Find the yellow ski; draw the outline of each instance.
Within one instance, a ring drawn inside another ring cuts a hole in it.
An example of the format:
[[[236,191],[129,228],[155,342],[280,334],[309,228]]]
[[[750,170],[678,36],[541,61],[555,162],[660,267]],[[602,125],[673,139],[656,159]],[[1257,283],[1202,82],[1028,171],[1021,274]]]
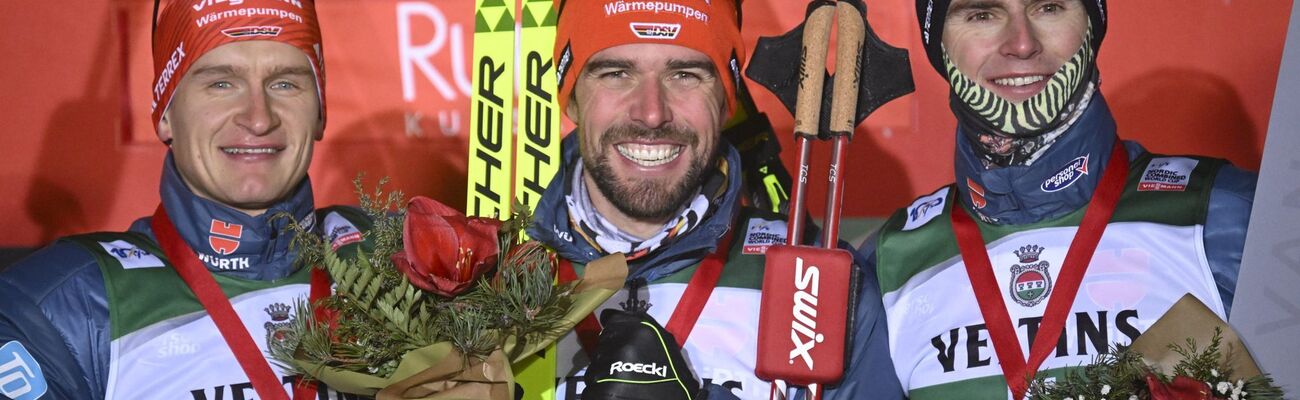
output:
[[[558,168],[560,155],[561,117],[557,99],[557,80],[553,58],[557,16],[552,6],[553,0],[521,0],[523,4],[520,16],[520,30],[519,124],[517,136],[515,182],[515,198],[528,207],[534,208]]]
[[[512,136],[510,128],[513,124],[514,34],[514,4],[501,0],[476,0],[475,15],[475,31],[473,39],[474,54],[472,82],[473,93],[471,103],[470,135],[467,188],[467,215],[508,218],[510,199]]]
[[[535,208],[543,192],[558,170],[560,160],[561,118],[557,97],[557,77],[553,58],[558,14],[553,7],[553,0],[520,0],[519,99],[519,124],[517,131],[514,188],[514,197],[530,209]],[[522,389],[523,399],[532,400],[555,399],[557,350],[554,344],[544,350],[513,365],[516,381]]]

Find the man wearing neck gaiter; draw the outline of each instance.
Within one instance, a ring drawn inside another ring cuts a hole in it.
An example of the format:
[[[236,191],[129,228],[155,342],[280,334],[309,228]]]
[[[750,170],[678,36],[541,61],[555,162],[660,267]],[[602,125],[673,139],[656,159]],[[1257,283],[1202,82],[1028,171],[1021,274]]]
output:
[[[1057,376],[1139,336],[1185,294],[1192,294],[1226,320],[1233,298],[1256,176],[1213,158],[1153,154],[1135,142],[1122,140],[1101,91],[1096,57],[1108,25],[1105,0],[917,0],[917,16],[929,62],[951,86],[951,108],[958,121],[954,182],[896,212],[862,251],[875,265],[888,323],[894,372],[903,389],[914,399],[980,398],[999,399],[1023,397],[1027,378]]]
[[[297,262],[286,227],[291,221],[336,235],[334,246],[356,246],[366,220],[349,209],[315,210],[307,172],[314,143],[322,137],[325,120],[321,35],[311,0],[245,0],[241,2],[184,0],[162,2],[153,37],[155,79],[149,84],[157,137],[169,148],[162,170],[159,206],[153,215],[136,221],[127,232],[80,235],[62,239],[4,271],[0,283],[0,399],[210,399],[231,398],[288,399],[295,381],[265,357],[269,345],[284,338],[281,330],[299,316],[298,301],[323,289],[328,294],[328,278]],[[327,396],[325,387],[307,389],[311,398]]]
[[[624,253],[629,265],[628,287],[600,307],[645,316],[645,323],[610,323],[631,318],[590,318],[560,340],[557,395],[561,398],[696,399],[702,386],[714,398],[767,398],[771,383],[755,377],[758,313],[766,247],[786,242],[786,217],[742,205],[741,161],[736,149],[719,137],[724,123],[736,107],[736,88],[745,52],[740,35],[738,5],[732,0],[618,1],[560,0],[556,54],[561,107],[578,128],[562,141],[563,165],[541,200],[528,234],[555,249],[562,258],[561,279],[581,276],[583,265],[607,254]],[[647,343],[619,339],[644,336],[616,330],[651,326],[663,342],[632,349]],[[883,352],[878,364],[889,363]]]

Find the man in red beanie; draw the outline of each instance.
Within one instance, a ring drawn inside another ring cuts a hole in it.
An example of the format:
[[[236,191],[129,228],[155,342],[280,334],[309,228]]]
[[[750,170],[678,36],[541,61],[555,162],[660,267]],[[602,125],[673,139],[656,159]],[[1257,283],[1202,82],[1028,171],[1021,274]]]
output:
[[[637,333],[611,332],[592,317],[559,341],[558,398],[575,399],[584,394],[622,398],[695,398],[702,386],[712,398],[767,398],[771,384],[754,376],[759,305],[766,247],[786,242],[785,216],[741,205],[742,184],[740,154],[719,135],[737,104],[736,90],[745,53],[739,30],[739,8],[733,0],[560,0],[556,56],[561,108],[578,129],[563,140],[561,169],[541,199],[528,235],[551,246],[567,261],[560,274],[581,277],[582,265],[606,254],[625,253],[629,263],[628,287],[603,304],[602,310],[617,308],[655,320],[623,327],[651,326],[664,343],[630,349],[620,344]]]
[[[154,121],[159,139],[170,147],[162,171],[160,202],[154,215],[136,221],[127,232],[80,235],[59,240],[0,274],[0,398],[19,400],[44,399],[240,398],[288,399],[295,380],[265,358],[268,348],[283,337],[281,330],[293,322],[297,301],[311,294],[328,293],[328,279],[296,264],[296,254],[289,249],[288,215],[301,224],[332,233],[336,246],[357,245],[355,232],[369,224],[354,211],[343,209],[315,210],[307,173],[314,143],[322,137],[325,119],[321,34],[311,0],[182,0],[164,3],[153,37],[155,77],[150,86]],[[327,388],[297,389],[299,395],[325,398]]]

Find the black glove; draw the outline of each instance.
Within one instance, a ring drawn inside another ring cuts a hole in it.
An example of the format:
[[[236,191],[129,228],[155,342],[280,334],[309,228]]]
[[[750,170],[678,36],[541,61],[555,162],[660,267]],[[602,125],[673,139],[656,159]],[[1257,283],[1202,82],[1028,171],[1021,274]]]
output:
[[[581,397],[586,400],[623,399],[667,400],[672,399],[687,399],[694,400],[700,398],[700,385],[690,370],[674,337],[652,318],[643,313],[611,309],[601,312],[600,320],[603,329],[599,337],[594,359],[588,367],[584,378],[586,385]]]

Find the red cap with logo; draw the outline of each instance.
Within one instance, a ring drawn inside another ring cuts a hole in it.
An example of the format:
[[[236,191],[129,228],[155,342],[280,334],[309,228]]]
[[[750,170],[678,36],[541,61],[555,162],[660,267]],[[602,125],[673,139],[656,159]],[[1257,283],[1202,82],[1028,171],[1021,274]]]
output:
[[[726,90],[728,109],[733,112],[736,105],[736,87],[740,77],[740,68],[744,63],[745,52],[740,32],[737,9],[739,1],[727,0],[555,0],[559,13],[555,57],[558,61],[559,101],[562,109],[567,106],[577,79],[589,57],[602,50],[619,45],[637,43],[669,44],[687,47],[705,54],[711,58]]]
[[[178,84],[192,65],[207,52],[225,44],[243,41],[264,40],[285,43],[300,49],[307,57],[314,70],[320,100],[322,124],[325,117],[325,96],[323,58],[320,29],[312,0],[175,0],[166,3],[156,21],[152,45],[155,76],[151,83],[152,117],[155,130],[171,101]]]

